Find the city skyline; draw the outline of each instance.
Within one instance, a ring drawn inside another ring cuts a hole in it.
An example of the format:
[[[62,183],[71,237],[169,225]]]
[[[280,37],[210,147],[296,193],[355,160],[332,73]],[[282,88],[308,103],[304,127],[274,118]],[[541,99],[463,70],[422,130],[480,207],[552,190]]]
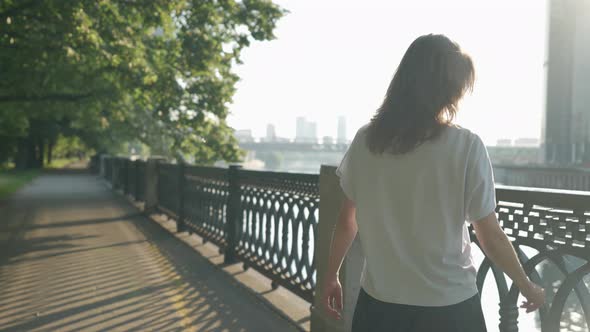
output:
[[[297,116],[294,123],[295,131],[295,135],[290,137],[277,132],[275,124],[271,123],[266,123],[266,128],[265,135],[254,135],[252,128],[234,128],[234,134],[238,141],[247,143],[256,142],[265,142],[286,143],[290,142],[297,143],[336,144],[348,144],[350,140],[346,132],[346,116],[337,116],[336,133],[334,136],[328,135],[319,136],[317,123],[308,119],[303,116]]]
[[[246,142],[274,142],[285,143],[289,142],[298,143],[339,144],[347,144],[353,138],[347,135],[346,127],[347,121],[345,116],[338,116],[336,126],[336,135],[318,135],[318,128],[317,123],[302,116],[297,116],[295,123],[295,136],[288,136],[276,130],[276,125],[272,123],[266,123],[266,127],[265,135],[255,135],[252,128],[235,128],[234,132],[239,141]],[[501,137],[491,144],[485,144],[489,146],[508,147],[532,147],[541,148],[541,139],[534,137],[517,137],[511,138]],[[307,136],[306,130],[310,130],[314,133]],[[306,128],[309,124],[312,128]]]
[[[428,33],[443,33],[455,40],[473,57],[476,66],[477,80],[474,92],[462,101],[456,122],[480,135],[487,145],[494,145],[499,138],[540,138],[542,117],[545,107],[545,83],[547,52],[547,1],[513,1],[502,0],[491,3],[454,0],[443,3],[422,0],[409,3],[392,1],[368,0],[361,5],[352,1],[274,1],[291,12],[278,22],[275,40],[252,44],[243,54],[244,64],[236,67],[236,72],[240,77],[233,103],[229,105],[228,124],[236,129],[250,128],[256,137],[263,137],[268,123],[273,123],[281,136],[294,137],[296,129],[292,124],[299,115],[318,123],[318,137],[330,136],[337,137],[337,115],[347,116],[347,137],[353,137],[357,129],[368,122],[381,102],[395,69],[408,46],[417,36]],[[502,25],[498,26],[496,17],[502,17]],[[330,16],[330,25],[325,24],[325,16]]]

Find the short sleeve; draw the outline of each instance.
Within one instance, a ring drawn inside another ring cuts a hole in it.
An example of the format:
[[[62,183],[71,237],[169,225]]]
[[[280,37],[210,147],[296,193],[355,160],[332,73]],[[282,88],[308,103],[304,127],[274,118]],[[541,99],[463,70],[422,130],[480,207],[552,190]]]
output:
[[[354,201],[354,167],[353,163],[355,162],[354,149],[357,137],[355,137],[346,152],[339,166],[336,170],[336,174],[340,180],[340,185],[344,193],[348,199]]]
[[[496,205],[496,201],[494,181],[492,165],[486,148],[481,139],[476,135],[468,154],[465,184],[465,218],[467,222],[471,223],[479,220],[495,211]]]

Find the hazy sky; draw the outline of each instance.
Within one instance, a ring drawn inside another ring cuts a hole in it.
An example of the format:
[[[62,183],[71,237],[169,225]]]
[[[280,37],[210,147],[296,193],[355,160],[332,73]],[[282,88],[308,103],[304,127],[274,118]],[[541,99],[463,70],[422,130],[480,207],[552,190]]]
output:
[[[235,69],[241,78],[230,111],[229,124],[236,129],[251,129],[256,137],[264,136],[268,122],[276,125],[278,136],[295,137],[295,118],[300,115],[318,123],[318,136],[336,136],[337,117],[341,115],[347,117],[348,137],[352,137],[358,128],[369,120],[381,102],[395,69],[408,46],[418,36],[429,33],[443,33],[459,43],[474,59],[477,75],[475,91],[462,102],[457,123],[478,133],[487,145],[495,145],[497,138],[540,137],[541,120],[545,102],[545,63],[547,34],[547,0],[444,1],[340,0],[283,0],[274,1],[291,12],[278,22],[275,41],[255,43],[243,53],[244,64]]]

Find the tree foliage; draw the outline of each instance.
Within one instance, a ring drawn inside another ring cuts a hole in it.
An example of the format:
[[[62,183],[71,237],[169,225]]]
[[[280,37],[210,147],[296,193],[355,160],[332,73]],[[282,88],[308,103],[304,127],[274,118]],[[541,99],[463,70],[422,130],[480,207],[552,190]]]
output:
[[[127,141],[140,140],[158,153],[170,155],[179,152],[193,155],[200,163],[212,163],[218,160],[234,161],[241,158],[237,143],[225,120],[238,77],[231,69],[240,61],[240,52],[254,40],[269,40],[273,38],[273,28],[284,12],[272,2],[261,0],[85,0],[73,1],[51,0],[0,0],[0,139],[0,154],[13,156],[28,165],[56,140],[59,134],[78,137],[87,145],[99,151],[106,151]]]

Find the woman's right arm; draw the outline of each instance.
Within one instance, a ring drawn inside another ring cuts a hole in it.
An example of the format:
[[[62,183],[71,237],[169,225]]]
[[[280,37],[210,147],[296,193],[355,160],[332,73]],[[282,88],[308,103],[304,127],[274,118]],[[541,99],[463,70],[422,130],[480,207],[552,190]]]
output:
[[[513,281],[527,300],[520,307],[525,308],[527,313],[535,310],[544,304],[545,300],[544,290],[540,287],[532,282],[525,273],[522,266],[510,241],[500,226],[497,219],[495,212],[479,220],[472,223],[478,240],[481,247],[486,255],[492,262],[503,270]]]

